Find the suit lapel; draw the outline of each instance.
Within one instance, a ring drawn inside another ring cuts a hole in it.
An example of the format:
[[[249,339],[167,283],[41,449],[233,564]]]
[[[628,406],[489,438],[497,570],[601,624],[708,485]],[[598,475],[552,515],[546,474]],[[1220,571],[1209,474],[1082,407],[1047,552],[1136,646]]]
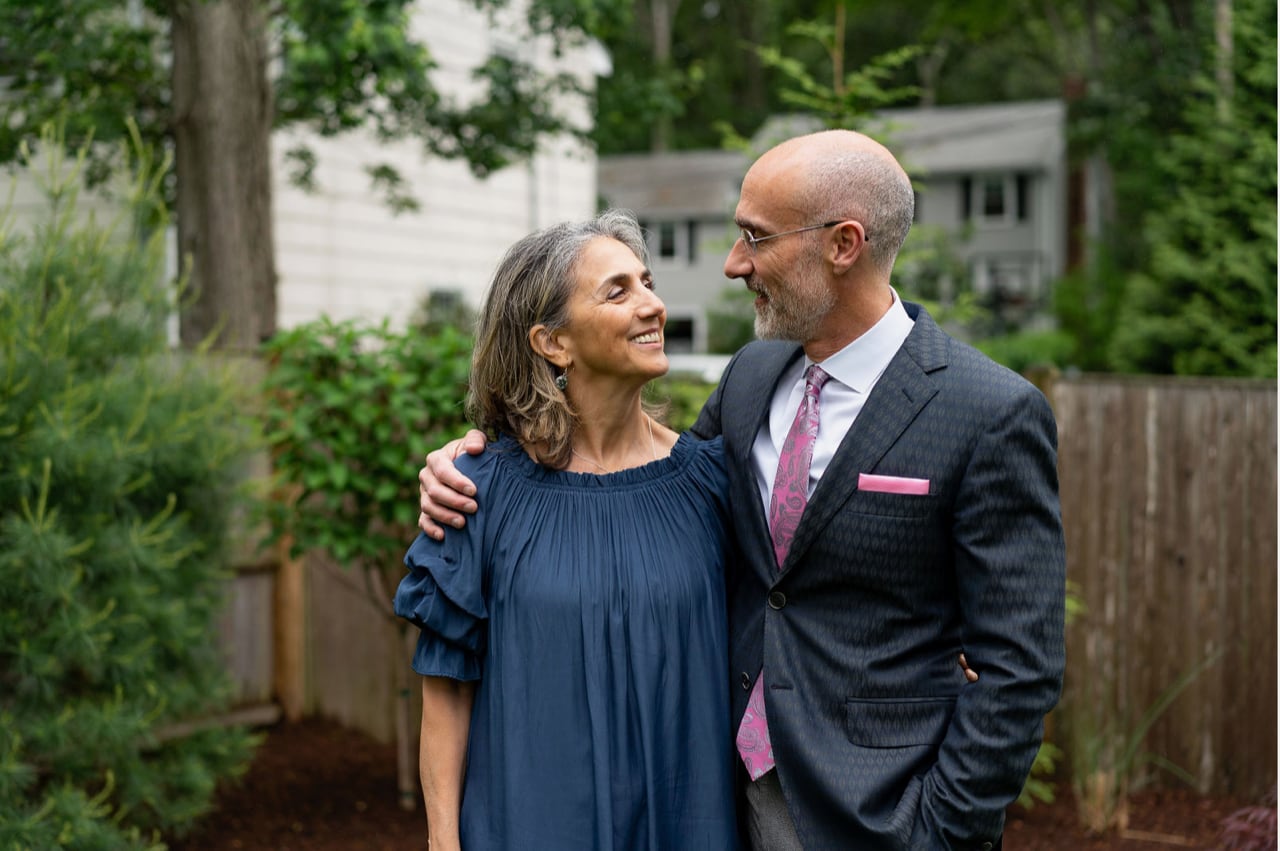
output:
[[[753,569],[770,585],[779,574],[773,553],[773,545],[763,504],[759,493],[752,453],[757,434],[769,416],[772,398],[782,374],[803,354],[799,345],[755,344],[761,351],[761,356],[742,363],[737,367],[743,374],[734,377],[736,403],[725,407],[721,430],[725,434],[730,467],[741,472],[735,492],[739,499],[735,513],[735,522],[744,552],[749,554]]]
[[[784,572],[800,559],[816,537],[856,488],[859,473],[872,471],[938,390],[929,373],[946,366],[947,338],[922,308],[907,303],[908,312],[915,320],[915,326],[878,381],[854,423],[842,440],[806,508],[784,565]]]

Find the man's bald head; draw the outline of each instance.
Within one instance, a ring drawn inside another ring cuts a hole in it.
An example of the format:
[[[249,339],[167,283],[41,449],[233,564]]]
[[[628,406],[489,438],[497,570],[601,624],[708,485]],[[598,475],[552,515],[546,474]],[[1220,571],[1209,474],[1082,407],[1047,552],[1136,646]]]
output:
[[[799,218],[812,223],[853,217],[862,223],[868,235],[867,256],[874,266],[888,274],[909,230],[914,216],[914,195],[909,177],[888,149],[866,135],[848,130],[828,130],[788,139],[761,155],[748,173],[747,179],[780,180],[787,182],[787,205]]]

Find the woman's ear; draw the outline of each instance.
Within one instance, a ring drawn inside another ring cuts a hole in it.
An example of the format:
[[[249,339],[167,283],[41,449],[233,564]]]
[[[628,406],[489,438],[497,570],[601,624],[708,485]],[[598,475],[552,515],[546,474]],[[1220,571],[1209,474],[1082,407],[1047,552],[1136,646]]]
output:
[[[563,370],[573,361],[560,332],[551,330],[541,323],[532,327],[529,332],[529,340],[531,347],[535,353]]]

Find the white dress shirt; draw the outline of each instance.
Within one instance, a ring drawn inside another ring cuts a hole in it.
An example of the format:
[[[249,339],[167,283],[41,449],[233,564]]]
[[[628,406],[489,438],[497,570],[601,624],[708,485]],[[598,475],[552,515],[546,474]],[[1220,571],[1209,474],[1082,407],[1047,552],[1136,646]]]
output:
[[[810,496],[872,390],[914,326],[895,290],[892,305],[883,317],[871,328],[820,364],[830,378],[823,387],[819,399],[819,429],[814,446],[807,491]],[[757,480],[767,519],[771,492],[783,443],[797,413],[805,389],[804,372],[813,362],[806,356],[782,374],[775,388],[768,417],[757,434],[752,453]]]

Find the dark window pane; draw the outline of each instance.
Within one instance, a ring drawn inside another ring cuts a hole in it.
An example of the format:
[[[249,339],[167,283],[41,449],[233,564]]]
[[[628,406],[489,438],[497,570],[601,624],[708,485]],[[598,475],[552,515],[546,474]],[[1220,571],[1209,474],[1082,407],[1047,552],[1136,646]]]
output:
[[[1016,178],[1016,216],[1018,221],[1027,221],[1030,217],[1030,176],[1026,174],[1018,174]]]
[[[688,353],[693,351],[694,333],[694,322],[693,318],[669,317],[664,330],[664,349],[670,353]]]
[[[663,258],[672,258],[676,256],[676,228],[674,223],[670,222],[662,222],[659,226],[659,256]]]
[[[687,223],[687,259],[690,264],[696,263],[697,259],[697,222],[690,219]]]
[[[990,218],[1003,218],[1005,214],[1004,181],[1000,178],[986,178],[983,182],[983,190],[982,207],[984,216]]]
[[[971,204],[972,182],[971,178],[967,177],[961,179],[960,200],[961,198],[961,220],[965,222],[969,221],[971,217]]]

